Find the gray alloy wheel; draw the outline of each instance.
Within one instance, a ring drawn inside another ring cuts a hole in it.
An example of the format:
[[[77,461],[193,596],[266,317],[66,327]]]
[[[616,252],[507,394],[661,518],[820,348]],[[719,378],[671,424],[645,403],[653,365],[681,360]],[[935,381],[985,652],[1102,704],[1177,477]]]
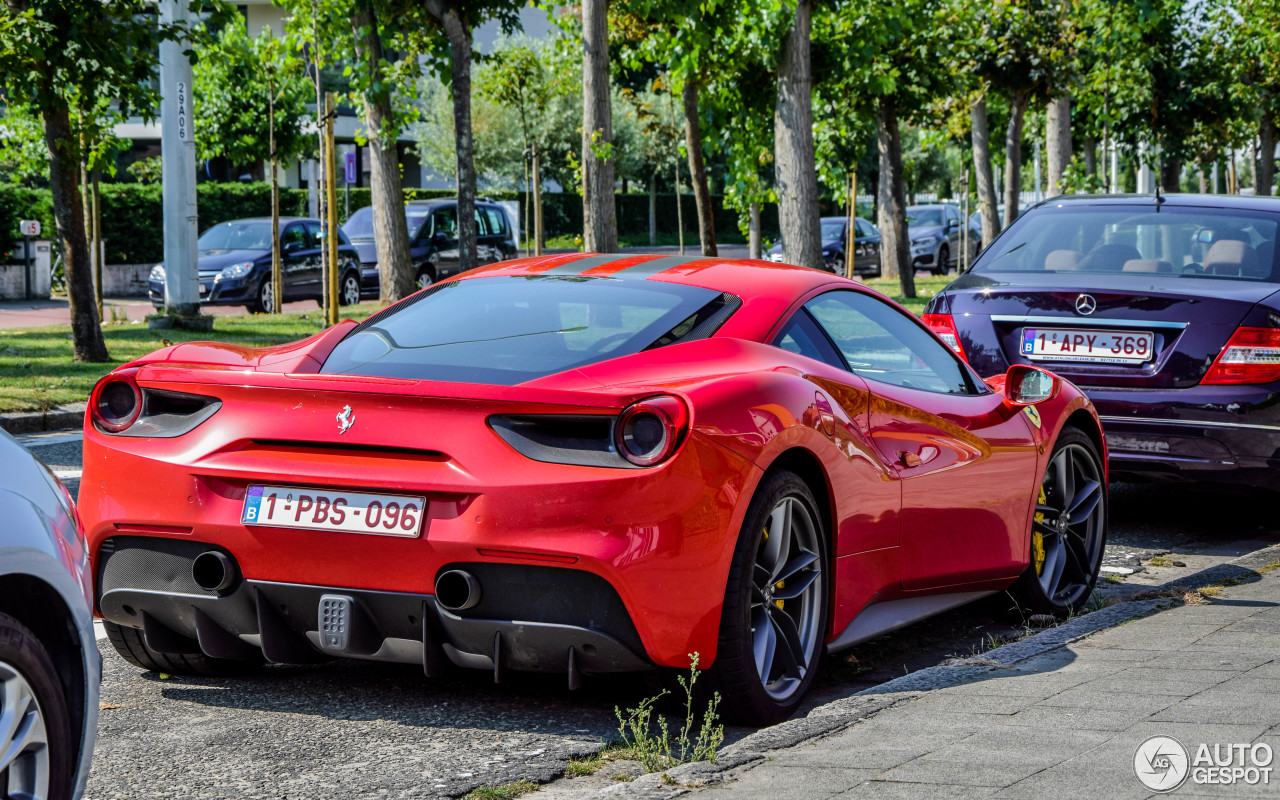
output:
[[[821,628],[825,596],[818,528],[806,503],[793,495],[780,498],[771,512],[757,552],[751,589],[750,612],[753,651],[757,674],[766,693],[777,701],[788,702],[803,683],[808,669],[821,645],[824,632]]]
[[[4,779],[0,792],[5,797],[22,798],[26,800],[43,800],[50,796],[52,756],[44,715],[34,690],[20,671],[8,662],[0,661],[0,779]]]
[[[428,265],[421,268],[418,273],[416,279],[416,285],[418,289],[426,289],[434,283],[433,270],[431,266]]]
[[[361,298],[361,288],[359,275],[353,271],[349,271],[344,274],[339,294],[340,300],[340,304],[346,306],[358,304]]]
[[[258,296],[257,309],[262,313],[272,313],[274,309],[274,293],[272,280],[268,277],[264,277],[260,285],[258,292]]]
[[[1101,470],[1095,456],[1080,443],[1068,442],[1054,453],[1044,479],[1042,499],[1037,505],[1033,530],[1033,554],[1036,563],[1043,552],[1043,561],[1037,565],[1033,562],[1043,594],[1056,605],[1073,608],[1086,599],[1096,580],[1098,558],[1103,540],[1105,506]],[[1035,549],[1034,540],[1038,534],[1040,549]]]

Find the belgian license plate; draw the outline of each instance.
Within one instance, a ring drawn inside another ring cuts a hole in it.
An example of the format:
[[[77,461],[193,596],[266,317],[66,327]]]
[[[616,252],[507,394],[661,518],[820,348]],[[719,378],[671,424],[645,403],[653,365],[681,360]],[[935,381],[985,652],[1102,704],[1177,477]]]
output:
[[[413,538],[419,535],[426,506],[425,498],[421,497],[339,491],[318,488],[251,485],[248,489],[242,512],[242,523],[246,525],[316,530]]]
[[[1130,364],[1145,363],[1153,358],[1154,333],[1139,331],[1114,331],[1085,329],[1024,328],[1023,332],[1021,354],[1032,360]]]

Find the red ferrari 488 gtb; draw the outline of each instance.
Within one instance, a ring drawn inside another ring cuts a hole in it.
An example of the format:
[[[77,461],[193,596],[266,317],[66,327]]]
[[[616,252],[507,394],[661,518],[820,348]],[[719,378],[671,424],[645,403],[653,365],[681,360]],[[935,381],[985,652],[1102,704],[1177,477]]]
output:
[[[86,424],[80,508],[96,563],[97,610],[119,655],[143,669],[204,673],[345,657],[421,664],[428,676],[450,667],[563,673],[572,687],[590,674],[688,666],[696,652],[731,719],[758,724],[788,716],[812,683],[823,647],[835,651],[983,595],[1011,588],[1032,612],[1065,615],[1085,602],[1095,584],[1107,530],[1107,486],[1103,438],[1091,404],[1073,385],[1026,365],[985,383],[916,317],[872,291],[829,273],[771,263],[702,258],[571,254],[494,264],[425,289],[357,324],[349,321],[295,344],[259,349],[209,343],[176,344],[112,372],[94,388]]]

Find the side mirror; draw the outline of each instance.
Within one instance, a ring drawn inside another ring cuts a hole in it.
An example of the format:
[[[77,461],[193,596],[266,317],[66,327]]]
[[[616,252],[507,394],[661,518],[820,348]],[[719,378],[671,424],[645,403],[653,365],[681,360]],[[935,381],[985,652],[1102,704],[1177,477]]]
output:
[[[1055,375],[1038,367],[1027,365],[1013,365],[1007,371],[1005,377],[1005,394],[1007,402],[1015,406],[1032,406],[1052,399],[1057,396],[1061,388],[1061,379]]]
[[[302,244],[296,241],[291,241],[283,244],[281,249],[283,253],[290,253],[298,251],[302,248]]]

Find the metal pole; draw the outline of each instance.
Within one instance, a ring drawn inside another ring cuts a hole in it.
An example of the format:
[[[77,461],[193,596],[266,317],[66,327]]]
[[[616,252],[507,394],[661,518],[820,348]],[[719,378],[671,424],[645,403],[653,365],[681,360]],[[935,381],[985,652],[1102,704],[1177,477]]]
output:
[[[160,46],[162,181],[165,281],[165,303],[169,311],[186,317],[199,314],[199,283],[197,273],[197,234],[196,163],[194,133],[192,125],[192,66],[184,51],[191,45],[187,41],[165,40]],[[190,20],[187,0],[159,0],[160,22],[164,24],[186,23]]]
[[[31,253],[32,241],[30,236],[24,236],[25,297],[28,300],[32,299],[32,268]]]
[[[961,264],[959,272],[963,273],[968,269],[970,253],[969,240],[969,193],[970,171],[967,167],[960,181],[962,189],[961,222],[962,229],[961,233],[962,245]]]
[[[850,172],[848,214],[845,247],[846,262],[845,266],[846,278],[853,279],[855,275],[856,223],[857,172],[856,168]]]
[[[272,297],[271,313],[276,314],[282,313],[283,300],[281,246],[279,224],[279,190],[278,157],[276,149],[274,131],[274,113],[275,85],[273,79],[269,87],[268,100],[269,122],[269,139],[271,182],[272,223],[271,227],[272,247],[272,271],[271,275]]]
[[[328,326],[336,325],[338,321],[338,274],[336,220],[336,165],[334,155],[334,97],[332,91],[325,94],[325,144],[324,153],[326,176],[326,198],[327,214],[325,220],[325,242],[328,255]]]

